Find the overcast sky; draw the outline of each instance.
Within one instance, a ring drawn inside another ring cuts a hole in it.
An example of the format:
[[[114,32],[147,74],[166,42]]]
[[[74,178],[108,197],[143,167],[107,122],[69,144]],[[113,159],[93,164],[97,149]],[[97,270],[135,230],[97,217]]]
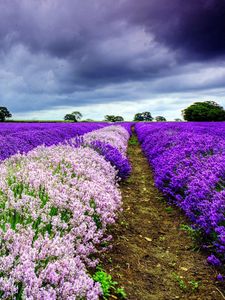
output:
[[[181,110],[196,101],[214,100],[225,107],[225,0],[58,0],[0,0],[0,106],[7,106],[16,119],[62,119],[66,113],[78,110],[87,118],[102,120],[106,114],[115,114],[124,116],[126,120],[131,120],[136,112],[150,111],[153,116],[162,115],[171,120],[181,116]]]

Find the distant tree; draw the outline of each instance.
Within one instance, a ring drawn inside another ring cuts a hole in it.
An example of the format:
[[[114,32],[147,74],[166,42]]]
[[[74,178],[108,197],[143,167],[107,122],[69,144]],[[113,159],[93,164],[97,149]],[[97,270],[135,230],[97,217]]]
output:
[[[7,118],[13,117],[12,116],[12,115],[6,107],[0,107],[0,122],[6,121],[4,120]]]
[[[115,122],[114,119],[115,121],[115,116],[113,115],[105,115],[104,119],[105,117],[104,121],[111,122]]]
[[[123,122],[124,120],[125,119],[121,116],[116,116],[115,118],[115,122]]]
[[[177,122],[182,122],[183,120],[179,118],[175,118],[174,121]]]
[[[96,122],[92,119],[84,119],[86,120],[82,120],[82,122]]]
[[[108,115],[107,115],[103,118],[105,118],[105,121],[110,122],[120,122],[124,121],[123,117],[122,116]]]
[[[3,122],[5,119],[4,113],[1,111],[0,112],[0,122]]]
[[[158,122],[163,122],[167,121],[165,117],[161,116],[157,116],[156,118],[155,116],[155,120]]]
[[[74,115],[70,114],[66,114],[64,117],[64,120],[67,121],[75,121],[75,119]]]
[[[134,121],[152,121],[153,119],[153,117],[152,117],[150,112],[141,112],[143,113],[139,113],[135,114],[134,119]]]
[[[184,120],[189,121],[225,121],[225,112],[224,108],[215,102],[213,101],[206,101],[204,102],[196,102],[188,107],[182,111],[182,114],[184,118]]]
[[[70,114],[66,114],[64,118],[64,120],[69,121],[77,122],[82,118],[82,114],[80,112],[76,111],[74,112],[73,112]]]

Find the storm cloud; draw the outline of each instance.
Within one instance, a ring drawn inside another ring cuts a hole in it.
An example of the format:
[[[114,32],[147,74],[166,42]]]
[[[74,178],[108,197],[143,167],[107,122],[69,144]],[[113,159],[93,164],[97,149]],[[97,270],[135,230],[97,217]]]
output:
[[[225,19],[225,0],[188,0],[190,1],[176,0],[171,1],[163,0],[140,1],[140,3],[134,0],[132,6],[130,1],[127,1],[127,10],[131,12],[129,15],[129,19],[131,23],[144,26],[145,30],[153,34],[156,40],[161,43],[174,50],[178,51],[181,56],[186,56],[187,60],[197,60],[214,59],[217,57],[224,56],[225,52],[225,41],[224,37]]]
[[[31,117],[35,115],[40,117],[52,111],[52,118],[60,118],[60,111],[63,118],[64,111],[77,108],[84,111],[88,117],[96,117],[95,108],[101,106],[100,119],[105,115],[132,105],[132,109],[123,110],[124,116],[130,118],[135,110],[147,109],[158,114],[163,113],[173,118],[172,110],[176,112],[195,100],[213,99],[224,105],[223,95],[225,83],[225,41],[224,37],[225,19],[225,0],[191,0],[187,1],[177,0],[170,1],[164,0],[107,0],[88,0],[84,1],[72,0],[0,0],[0,90],[1,104],[9,107],[16,117]]]

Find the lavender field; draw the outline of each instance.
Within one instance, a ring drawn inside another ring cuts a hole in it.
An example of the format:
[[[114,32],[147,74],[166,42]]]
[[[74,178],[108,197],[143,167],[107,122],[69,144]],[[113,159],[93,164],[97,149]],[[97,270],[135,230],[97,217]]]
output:
[[[176,217],[186,216],[190,222],[191,230],[199,236],[199,246],[204,253],[195,266],[196,256],[190,252],[186,258],[190,266],[194,260],[193,272],[188,275],[193,277],[197,267],[208,278],[212,278],[211,269],[206,270],[205,263],[220,268],[215,272],[220,280],[224,281],[225,240],[225,123],[178,123],[132,122],[113,125],[109,123],[46,123],[38,124],[4,123],[0,125],[0,244],[0,299],[54,300],[59,299],[95,300],[100,299],[148,299],[148,289],[143,289],[141,285],[149,282],[148,276],[152,276],[154,284],[169,290],[168,295],[164,290],[163,295],[169,299],[176,293],[182,300],[193,295],[193,288],[188,291],[180,290],[173,278],[174,271],[165,260],[164,253],[179,251],[179,242],[182,249],[185,237],[180,236]],[[170,220],[166,208],[158,201],[162,196],[168,204],[181,209]],[[204,288],[200,289],[199,299],[203,299],[215,287],[207,281]],[[181,249],[175,265],[180,273],[180,263],[184,263]],[[196,284],[194,291],[198,291],[199,281],[190,279],[187,284]],[[168,225],[168,233],[164,233],[164,221]],[[168,278],[160,282],[157,276]],[[146,270],[140,267],[143,259]],[[110,271],[119,283],[113,281]],[[140,290],[135,286],[138,279]],[[161,300],[160,292],[155,295]],[[184,277],[175,274],[179,280]],[[157,267],[152,267],[157,260]],[[149,177],[152,169],[153,177]]]
[[[225,37],[225,0],[173,0],[107,0],[0,0],[0,233],[0,300],[225,300]]]

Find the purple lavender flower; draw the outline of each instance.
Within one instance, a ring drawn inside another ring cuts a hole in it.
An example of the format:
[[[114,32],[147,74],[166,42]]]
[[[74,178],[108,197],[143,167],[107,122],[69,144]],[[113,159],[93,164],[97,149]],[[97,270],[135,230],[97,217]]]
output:
[[[221,266],[221,261],[212,254],[207,258],[207,262],[212,265],[215,266]]]
[[[118,171],[118,177],[122,179],[125,179],[129,177],[131,172],[131,166],[128,159],[122,155],[120,151],[116,148],[112,146],[111,145],[97,140],[97,141],[92,142],[91,145],[97,152],[104,156],[104,158],[112,164]]]
[[[223,282],[224,280],[224,276],[223,276],[220,274],[217,275],[217,280]]]
[[[210,246],[214,253],[218,253],[222,261],[225,261],[225,122],[209,123],[166,123],[160,124],[152,123],[136,123],[135,128],[144,153],[153,168],[156,185],[169,200],[173,202],[181,208],[189,218],[202,233],[204,238],[204,244]]]

